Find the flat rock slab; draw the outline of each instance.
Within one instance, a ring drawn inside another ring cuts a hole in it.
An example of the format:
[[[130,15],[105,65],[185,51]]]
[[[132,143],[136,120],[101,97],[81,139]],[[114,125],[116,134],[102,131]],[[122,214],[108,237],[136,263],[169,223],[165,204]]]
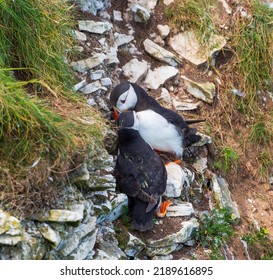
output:
[[[93,56],[86,59],[81,60],[74,62],[71,63],[71,65],[74,69],[75,70],[82,73],[93,68],[94,68],[102,63],[107,57],[106,55],[101,53],[102,54],[97,54]]]
[[[225,38],[221,36],[213,34],[208,42],[209,47],[207,48],[201,45],[196,34],[192,31],[185,31],[187,32],[180,33],[170,38],[169,43],[172,48],[178,55],[194,64],[198,66],[199,65],[208,61],[212,56],[216,52],[220,50],[225,46],[226,42]]]
[[[102,34],[112,29],[113,27],[112,23],[99,21],[87,20],[79,20],[78,22],[78,26],[80,31],[86,31],[92,33],[98,34]]]
[[[149,39],[147,39],[143,42],[145,50],[145,51],[151,55],[153,57],[158,60],[162,62],[164,62],[172,66],[177,66],[179,63],[179,58],[174,54],[168,51],[160,46]]]
[[[191,203],[187,202],[179,202],[178,204],[174,205],[170,205],[168,208],[168,210],[166,216],[169,217],[182,217],[194,215],[195,211]]]
[[[140,61],[136,58],[135,58],[131,60],[122,67],[123,73],[128,79],[130,82],[137,83],[141,81],[146,75],[149,69],[149,63],[144,60]]]
[[[192,239],[192,234],[193,230],[199,227],[199,224],[195,218],[193,218],[188,221],[185,221],[181,223],[181,229],[177,232],[169,235],[161,239],[157,240],[148,240],[147,243],[147,247],[146,254],[151,257],[153,257],[156,255],[167,255],[174,251],[180,243],[181,244],[182,244],[187,241]]]
[[[157,89],[162,85],[169,79],[177,75],[179,70],[172,66],[160,66],[162,67],[158,67],[153,70],[149,70],[145,80],[144,82],[149,89]]]
[[[216,92],[215,85],[212,83],[211,82],[201,83],[196,82],[190,79],[185,76],[181,75],[181,79],[182,77],[184,80],[185,85],[188,92],[198,99],[210,104],[213,103],[213,100],[216,94]]]

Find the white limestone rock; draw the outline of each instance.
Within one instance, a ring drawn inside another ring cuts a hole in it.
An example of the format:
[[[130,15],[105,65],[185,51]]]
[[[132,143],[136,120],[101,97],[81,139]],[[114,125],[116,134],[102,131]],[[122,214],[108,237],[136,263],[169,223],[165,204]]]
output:
[[[176,249],[179,245],[184,243],[185,242],[192,239],[192,234],[193,230],[199,227],[199,224],[195,218],[190,219],[181,223],[181,229],[177,232],[169,235],[161,239],[157,240],[148,240],[147,243],[147,247],[146,254],[151,257],[153,257],[156,255],[168,255]]]
[[[185,32],[177,34],[170,38],[169,43],[173,50],[181,57],[187,60],[196,65],[199,65],[206,62],[211,58],[213,54],[221,50],[225,46],[226,42],[225,38],[221,36],[213,34],[210,39],[208,43],[210,47],[205,49],[200,43],[196,35],[193,31],[185,31]]]
[[[86,59],[81,60],[74,62],[71,63],[71,65],[74,69],[75,70],[82,73],[95,67],[99,65],[104,62],[104,60],[108,57],[104,54],[102,53],[100,54],[96,54],[93,56]]]
[[[133,5],[131,9],[134,15],[134,20],[137,22],[143,23],[148,21],[150,18],[151,14],[151,10],[149,8],[137,3],[138,4]]]
[[[163,3],[167,6],[174,2],[174,0],[163,0]]]
[[[92,33],[98,34],[102,34],[112,29],[113,27],[113,26],[110,22],[106,22],[89,20],[79,20],[78,22],[78,26],[80,31],[86,31]]]
[[[166,63],[170,65],[171,66],[177,66],[179,63],[179,59],[177,56],[163,48],[149,39],[147,39],[143,42],[145,50],[145,51],[158,60]]]
[[[115,32],[114,35],[114,40],[118,48],[119,47],[129,43],[134,40],[134,36],[130,35],[123,34]]]
[[[91,71],[90,73],[90,77],[92,81],[93,79],[93,81],[102,79],[105,74],[105,71],[103,70],[95,70],[97,71]]]
[[[200,102],[195,103],[191,100],[189,100],[179,101],[174,98],[173,97],[173,102],[174,108],[178,111],[187,111],[199,109],[198,108],[200,104]]]
[[[170,205],[166,214],[167,217],[182,217],[194,215],[195,211],[191,203],[187,202],[180,202],[174,205]]]
[[[195,169],[199,174],[203,174],[207,168],[208,167],[207,164],[207,157],[200,157],[202,158],[198,158],[193,164],[193,166]]]
[[[170,66],[162,66],[158,67],[153,70],[149,69],[148,73],[144,82],[150,90],[151,89],[157,89],[162,85],[169,79],[177,75],[178,73],[178,69],[174,67]]]
[[[136,257],[145,249],[146,245],[141,240],[130,233],[129,234],[129,240],[126,247],[124,251],[127,256],[130,257]]]
[[[213,102],[213,100],[216,95],[216,91],[215,86],[213,83],[209,82],[203,83],[199,83],[191,80],[185,76],[181,75],[181,79],[182,77],[184,80],[185,85],[188,92],[198,99],[199,99],[207,103],[212,104]]]
[[[186,176],[182,168],[177,164],[173,162],[166,164],[167,177],[167,181],[166,192],[167,197],[179,197],[181,194],[183,187],[185,176]]]
[[[61,238],[58,232],[52,229],[48,224],[44,223],[39,226],[39,230],[43,237],[47,240],[53,244],[53,248],[56,248],[59,244],[61,242]]]
[[[86,34],[77,30],[74,30],[73,33],[74,36],[77,40],[82,41],[86,41],[87,39],[87,38]]]
[[[73,211],[62,209],[52,209],[48,211],[47,212],[38,214],[35,218],[37,220],[42,222],[47,221],[64,223],[62,222],[77,222],[82,220],[83,218],[83,217],[80,213]]]
[[[113,17],[114,21],[123,21],[122,15],[121,11],[115,10],[113,12]]]
[[[102,84],[98,81],[97,81],[90,83],[86,85],[83,89],[79,90],[84,94],[89,94],[100,90],[105,91],[107,91],[107,88],[101,85]]]
[[[140,61],[136,58],[134,58],[131,60],[122,67],[123,73],[126,76],[130,82],[137,83],[141,81],[146,75],[149,69],[149,63],[144,60]]]
[[[230,209],[232,213],[233,219],[238,222],[239,222],[240,218],[240,215],[237,204],[232,200],[231,195],[227,181],[223,178],[219,177],[215,174],[212,179],[212,187],[214,194],[215,199],[221,208],[226,207]]]
[[[157,28],[162,39],[164,39],[169,35],[170,31],[170,27],[167,25],[157,25]]]
[[[87,81],[84,79],[75,85],[74,86],[73,90],[74,88],[74,91],[78,91],[83,88],[83,87],[87,85]]]

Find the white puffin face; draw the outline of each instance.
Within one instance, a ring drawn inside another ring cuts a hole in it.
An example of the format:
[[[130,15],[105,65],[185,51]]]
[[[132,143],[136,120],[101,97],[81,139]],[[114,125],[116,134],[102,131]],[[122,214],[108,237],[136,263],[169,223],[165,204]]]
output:
[[[117,109],[121,112],[128,110],[130,110],[134,108],[137,102],[137,96],[134,89],[131,85],[129,85],[129,89],[121,95],[120,96],[116,104]]]

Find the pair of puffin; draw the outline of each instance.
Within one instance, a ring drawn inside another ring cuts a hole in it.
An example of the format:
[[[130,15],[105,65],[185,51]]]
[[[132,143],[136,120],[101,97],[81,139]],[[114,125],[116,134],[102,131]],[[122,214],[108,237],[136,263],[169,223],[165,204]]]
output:
[[[153,226],[153,214],[156,210],[159,216],[164,216],[165,208],[171,203],[167,201],[160,206],[162,196],[166,190],[167,174],[163,160],[155,151],[155,150],[174,154],[177,158],[181,158],[183,154],[183,149],[199,141],[201,137],[196,134],[196,129],[189,127],[189,124],[198,121],[184,121],[182,117],[174,112],[163,107],[142,88],[134,83],[125,82],[118,85],[113,89],[110,95],[110,102],[114,109],[114,115],[118,122],[118,135],[119,139],[118,154],[115,171],[116,171],[116,183],[119,190],[128,196],[128,206],[132,216],[132,228],[141,231],[145,231],[150,230]]]

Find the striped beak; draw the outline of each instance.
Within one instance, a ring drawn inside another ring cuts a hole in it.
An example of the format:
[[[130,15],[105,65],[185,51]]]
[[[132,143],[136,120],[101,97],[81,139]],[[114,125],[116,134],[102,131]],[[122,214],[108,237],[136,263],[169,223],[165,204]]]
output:
[[[119,108],[113,107],[113,116],[116,121],[118,120],[120,112],[118,109]]]

